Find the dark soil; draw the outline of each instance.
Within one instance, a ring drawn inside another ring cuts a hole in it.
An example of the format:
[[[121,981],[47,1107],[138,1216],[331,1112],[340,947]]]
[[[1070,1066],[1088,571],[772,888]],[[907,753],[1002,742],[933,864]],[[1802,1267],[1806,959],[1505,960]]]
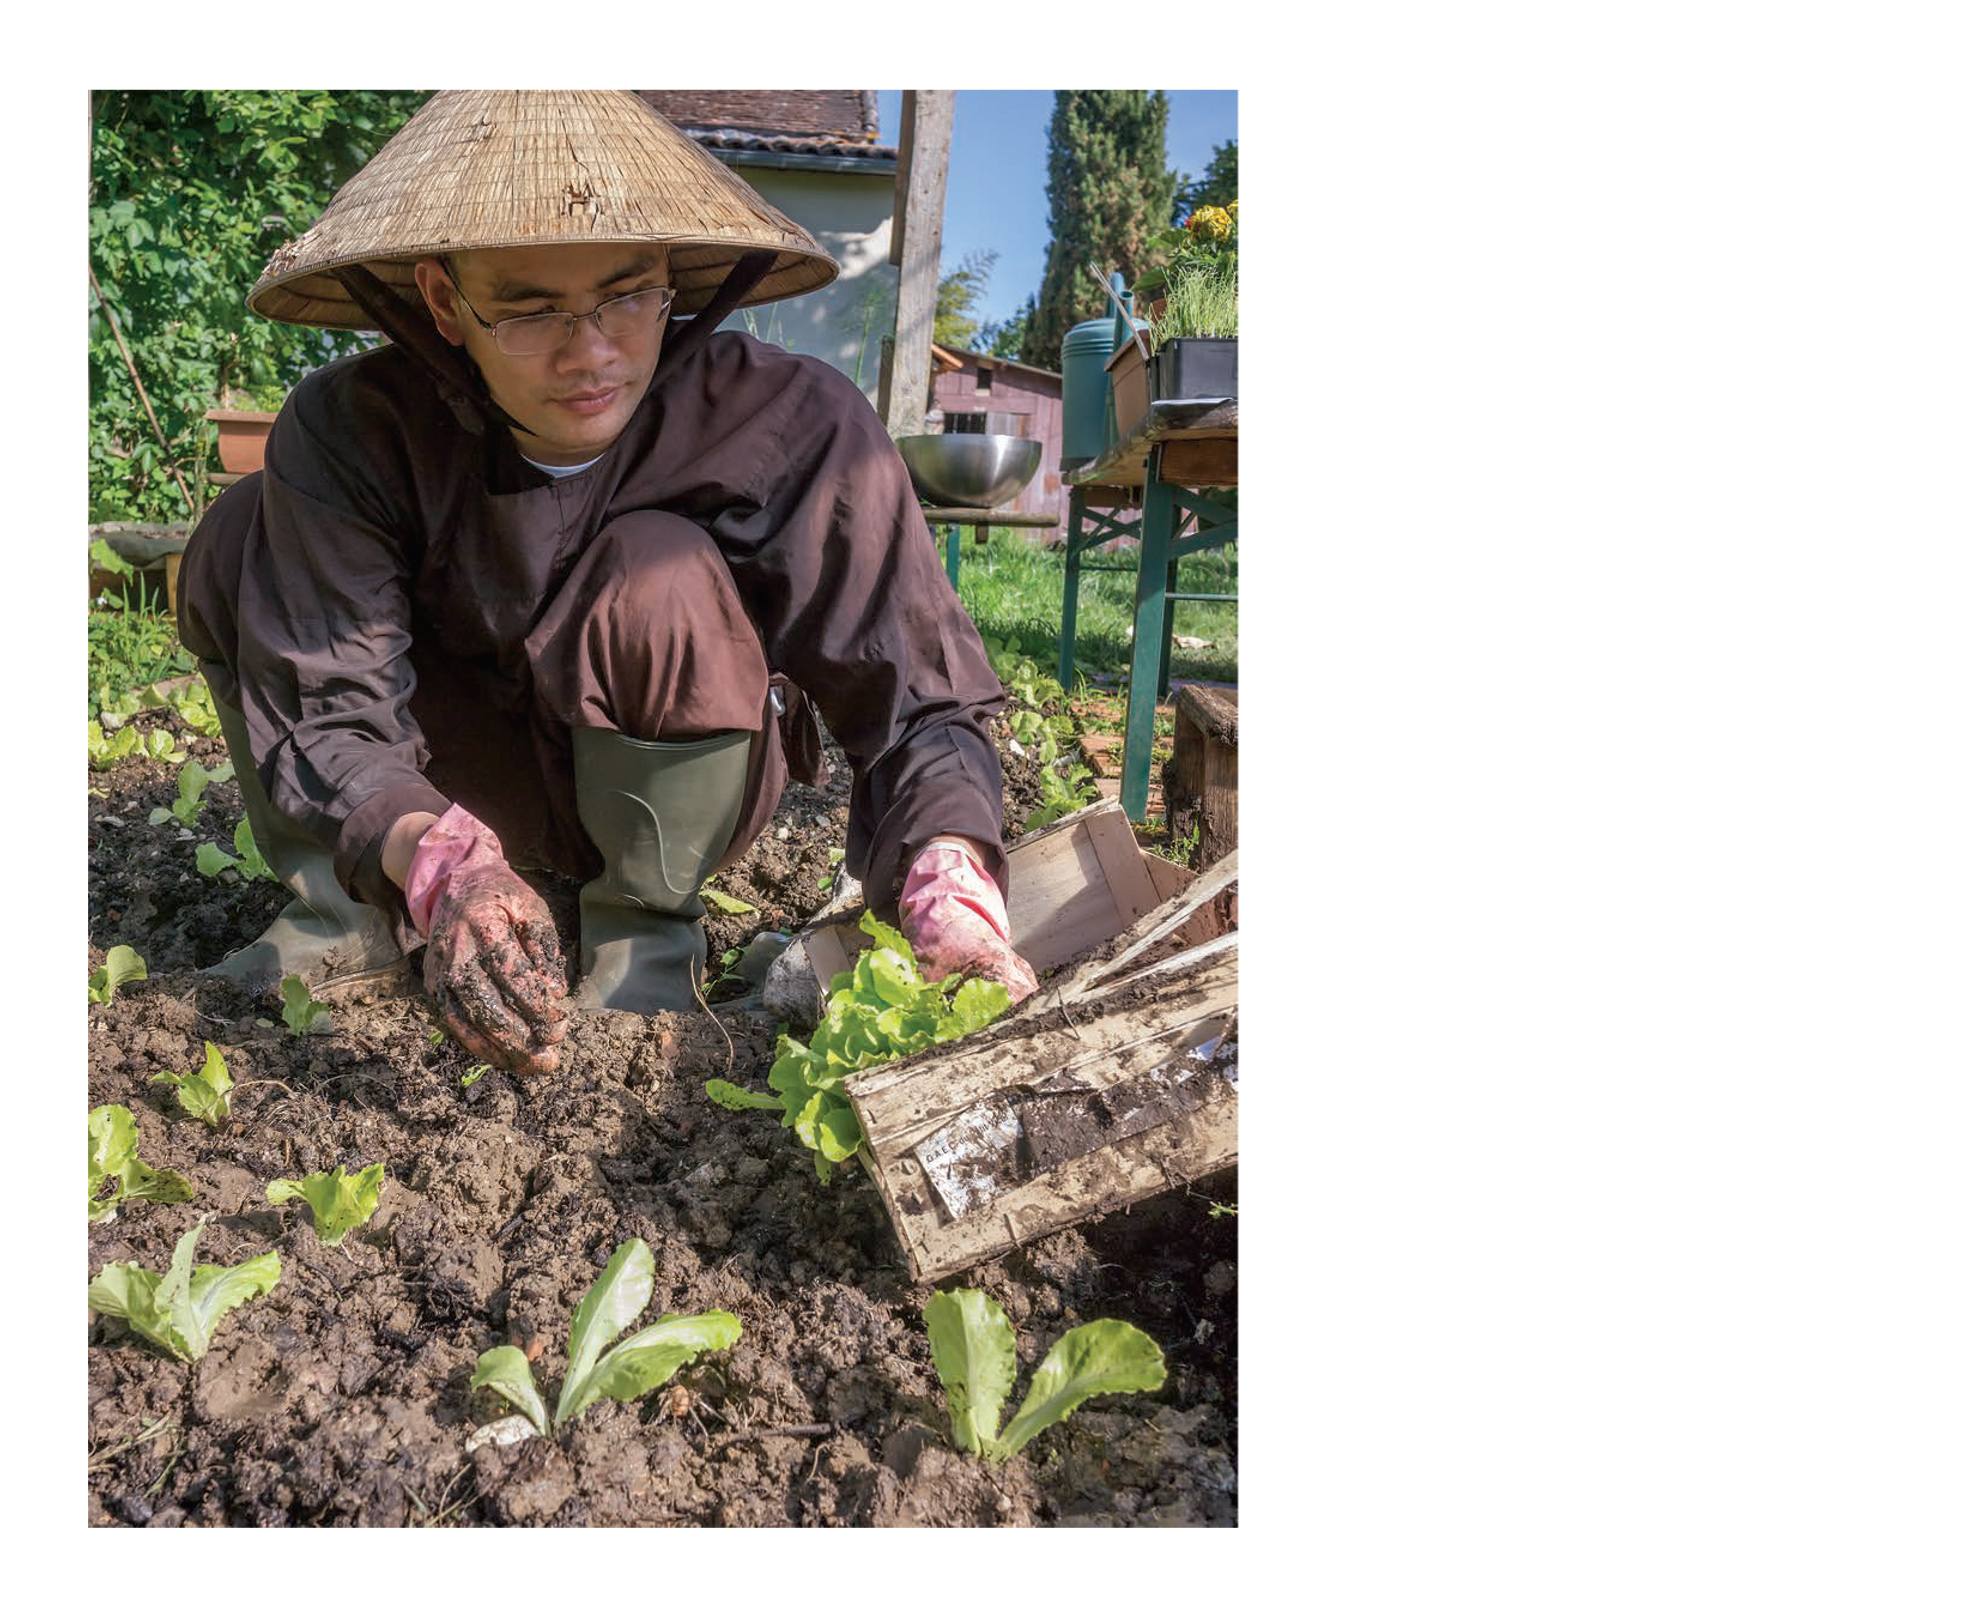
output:
[[[201,877],[193,853],[203,840],[229,848],[242,803],[231,782],[209,788],[194,831],[147,818],[173,799],[177,765],[128,761],[90,776],[89,969],[117,942],[137,949],[150,974],[89,1011],[89,1106],[120,1102],[136,1116],[145,1161],[186,1174],[200,1192],[191,1205],[130,1204],[89,1234],[89,1274],[120,1260],[162,1271],[193,1218],[210,1215],[197,1260],[229,1264],[273,1248],[283,1261],[279,1286],[225,1318],[205,1359],[187,1368],[93,1313],[89,1333],[89,1520],[92,1525],[1233,1525],[1236,1519],[1236,1226],[1233,1172],[1058,1234],[937,1284],[981,1288],[1002,1304],[1018,1331],[1017,1402],[1037,1363],[1063,1330],[1098,1317],[1131,1321],[1163,1346],[1169,1375],[1158,1392],[1093,1399],[1000,1469],[954,1449],[920,1314],[935,1287],[911,1282],[881,1201],[855,1165],[820,1185],[808,1153],[770,1112],[728,1113],[704,1097],[715,1076],[762,1090],[778,1029],[729,982],[710,987],[712,1011],[644,1018],[606,1011],[577,1017],[553,1078],[488,1074],[463,1087],[469,1065],[407,976],[337,1002],[327,1031],[291,1036],[275,1005],[198,971],[256,935],[287,900],[275,884]],[[629,1405],[600,1400],[561,1437],[467,1450],[467,1439],[509,1407],[467,1387],[479,1353],[506,1341],[539,1351],[536,1379],[551,1395],[562,1379],[570,1316],[616,1245],[636,1235],[655,1253],[657,1284],[647,1317],[722,1308],[742,1320],[742,1339],[681,1372],[687,1407],[662,1390]],[[841,759],[828,791],[791,786],[767,835],[714,883],[749,911],[709,918],[711,965],[764,929],[792,930],[821,906],[845,833],[848,774]],[[388,1177],[376,1217],[334,1249],[318,1242],[303,1203],[268,1204],[268,1180],[380,1161]],[[207,1039],[220,1046],[239,1089],[225,1130],[186,1118],[154,1073],[199,1066]],[[1011,837],[1035,800],[1035,767],[1007,757]],[[574,886],[540,881],[575,960]],[[222,744],[178,732],[195,758],[222,764]]]

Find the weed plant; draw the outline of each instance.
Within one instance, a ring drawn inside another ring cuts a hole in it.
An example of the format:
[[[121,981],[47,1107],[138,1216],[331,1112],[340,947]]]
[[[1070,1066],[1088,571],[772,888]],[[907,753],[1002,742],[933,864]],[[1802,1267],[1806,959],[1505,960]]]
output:
[[[124,693],[194,671],[195,659],[178,644],[174,624],[160,599],[140,577],[131,596],[121,599],[108,595],[90,607],[88,618],[88,662],[89,718],[96,719]]]

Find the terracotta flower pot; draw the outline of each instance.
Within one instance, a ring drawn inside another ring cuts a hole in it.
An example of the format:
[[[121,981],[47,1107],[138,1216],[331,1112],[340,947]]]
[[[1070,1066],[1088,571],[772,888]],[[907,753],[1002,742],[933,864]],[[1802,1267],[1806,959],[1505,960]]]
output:
[[[217,410],[207,411],[204,418],[217,424],[218,430],[218,447],[223,469],[226,473],[238,475],[263,470],[266,439],[277,414],[273,412]]]

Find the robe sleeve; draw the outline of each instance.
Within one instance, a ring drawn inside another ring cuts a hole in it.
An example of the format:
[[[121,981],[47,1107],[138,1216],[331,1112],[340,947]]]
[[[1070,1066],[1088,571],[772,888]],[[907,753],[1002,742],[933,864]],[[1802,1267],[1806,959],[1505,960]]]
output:
[[[945,575],[903,462],[871,405],[846,378],[820,361],[749,346],[747,362],[785,370],[748,439],[758,447],[744,485],[748,496],[718,513],[711,528],[756,617],[771,667],[787,674],[811,697],[854,769],[846,858],[874,910],[892,916],[907,862],[925,840],[943,832],[976,838],[989,848],[992,876],[1007,890],[1001,832],[1003,777],[989,722],[1005,698],[977,631]],[[733,388],[726,397],[755,397],[758,388]]]
[[[327,387],[305,385],[292,394],[269,436],[259,518],[245,554],[237,611],[241,699],[250,738],[270,800],[332,849],[337,877],[348,891],[389,909],[398,892],[381,871],[382,836],[401,815],[416,811],[443,812],[448,802],[421,773],[430,754],[411,714],[409,515],[391,509],[388,479],[378,477],[378,451],[352,439],[348,422],[365,420],[360,401],[331,403]]]

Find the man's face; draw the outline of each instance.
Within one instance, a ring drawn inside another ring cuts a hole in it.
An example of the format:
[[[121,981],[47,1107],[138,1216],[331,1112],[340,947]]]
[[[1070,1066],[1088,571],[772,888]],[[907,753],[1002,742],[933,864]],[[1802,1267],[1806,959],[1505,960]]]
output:
[[[624,336],[605,336],[595,320],[579,317],[566,344],[545,354],[504,354],[483,324],[554,311],[586,317],[600,302],[668,284],[668,255],[662,245],[586,243],[473,251],[451,255],[452,278],[438,259],[423,259],[416,268],[417,283],[439,332],[473,358],[495,402],[526,429],[514,434],[524,455],[549,465],[581,464],[603,453],[623,431],[652,378],[660,352],[664,321],[657,320]]]

